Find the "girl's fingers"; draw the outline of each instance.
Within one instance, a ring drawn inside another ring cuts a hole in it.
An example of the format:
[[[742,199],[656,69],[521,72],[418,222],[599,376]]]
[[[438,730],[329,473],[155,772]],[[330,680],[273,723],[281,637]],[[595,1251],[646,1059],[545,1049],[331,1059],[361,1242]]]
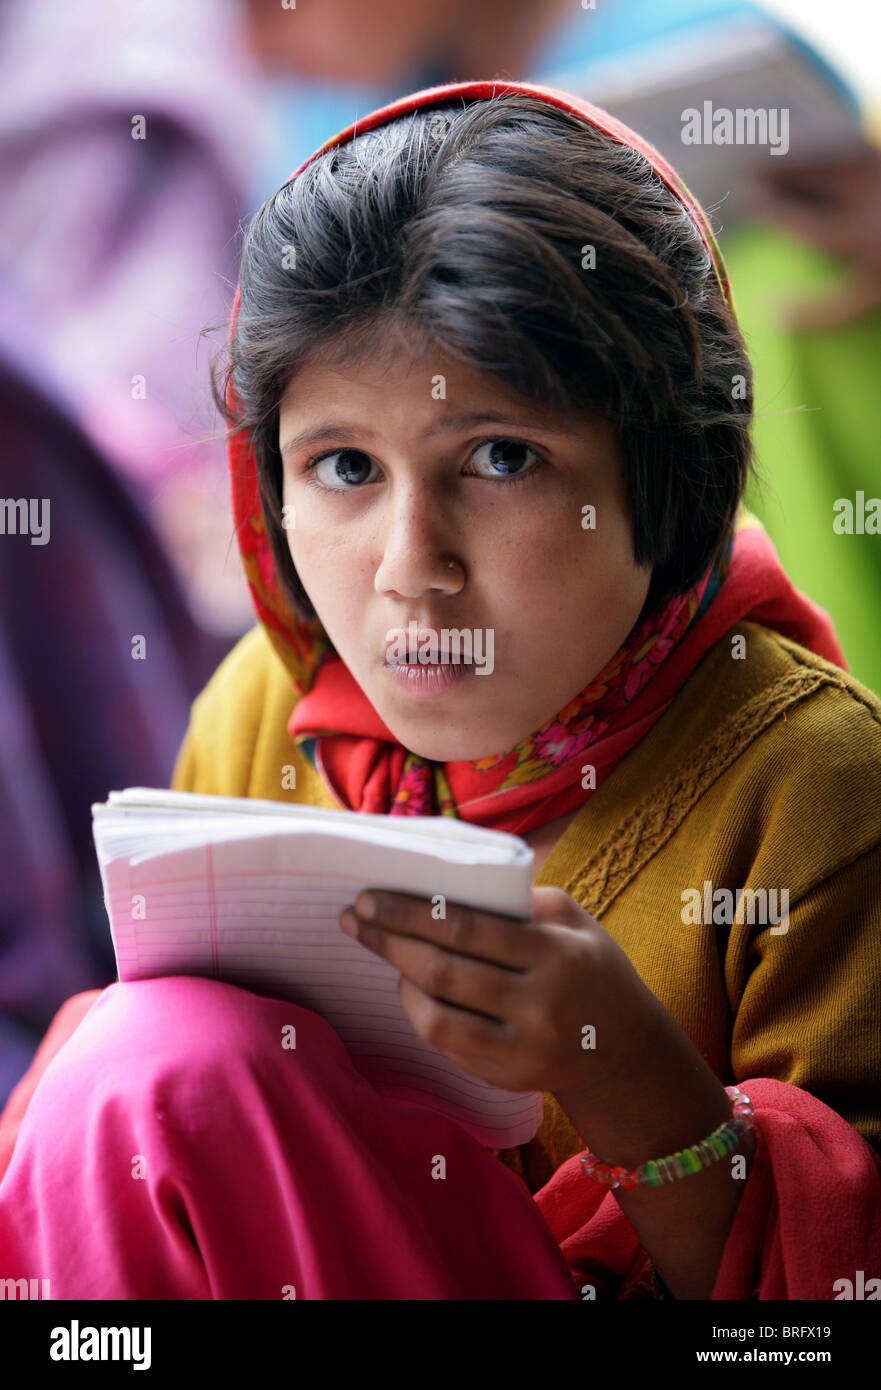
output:
[[[513,1043],[510,1027],[436,999],[405,977],[400,988],[401,1001],[417,1033],[430,1044],[465,1070],[493,1084],[505,1085],[504,1074],[512,1061]]]
[[[439,896],[433,899],[383,890],[371,890],[358,896],[354,908],[359,920],[375,923],[390,931],[430,943],[463,956],[472,957],[512,971],[524,971],[538,960],[542,944],[542,929],[529,920],[504,917],[448,901]],[[363,910],[369,898],[375,902],[375,916],[366,917]]]
[[[357,930],[360,941],[395,967],[428,998],[458,1006],[458,1011],[467,1010],[487,1017],[497,1025],[507,1021],[517,1004],[523,973],[460,954],[415,935],[404,934],[381,923],[369,923],[359,920]]]

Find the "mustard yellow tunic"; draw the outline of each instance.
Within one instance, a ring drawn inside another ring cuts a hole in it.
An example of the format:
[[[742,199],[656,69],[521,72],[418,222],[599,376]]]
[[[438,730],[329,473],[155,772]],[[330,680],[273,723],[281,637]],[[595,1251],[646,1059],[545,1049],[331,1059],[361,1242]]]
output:
[[[535,884],[559,886],[594,916],[624,949],[642,978],[692,1039],[724,1085],[763,1075],[796,1085],[828,1104],[881,1153],[881,699],[839,668],[759,624],[740,622],[709,651],[666,712],[585,804],[542,867]],[[198,792],[331,806],[335,803],[286,732],[295,697],[288,674],[261,626],[238,642],[196,701],[174,772],[173,787]],[[745,921],[727,925],[683,923],[683,891],[772,889],[789,893],[788,931]],[[536,1192],[563,1161],[585,1147],[551,1096],[546,1096],[543,1126],[532,1143],[499,1154]],[[745,657],[735,656],[734,635],[745,637]]]

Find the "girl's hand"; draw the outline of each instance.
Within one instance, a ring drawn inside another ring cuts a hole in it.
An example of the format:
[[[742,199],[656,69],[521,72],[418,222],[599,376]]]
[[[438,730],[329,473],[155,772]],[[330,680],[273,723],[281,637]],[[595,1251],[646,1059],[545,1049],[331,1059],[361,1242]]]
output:
[[[585,1143],[608,1163],[629,1168],[701,1140],[731,1115],[731,1104],[722,1086],[684,1030],[643,982],[613,938],[561,889],[542,887],[532,889],[533,918],[522,921],[446,903],[446,918],[434,919],[429,899],[379,890],[361,895],[378,901],[373,923],[358,916],[356,934],[362,942],[401,970],[400,997],[417,1033],[468,1072],[503,1089],[552,1092]],[[719,1162],[696,1176],[662,1187],[616,1188],[615,1198],[674,1298],[710,1299],[743,1184],[732,1179],[728,1165]],[[748,1132],[739,1151],[749,1165],[756,1139]]]
[[[535,1090],[599,1100],[645,1053],[648,1038],[663,1014],[672,1028],[682,1031],[643,983],[624,952],[598,922],[561,889],[533,888],[533,918],[523,921],[446,902],[444,919],[432,917],[432,900],[379,889],[360,895],[355,907],[356,938],[400,970],[399,994],[404,1008],[418,1034],[469,1073],[502,1088],[518,1091]],[[376,916],[369,920],[359,912],[367,896],[376,900]]]

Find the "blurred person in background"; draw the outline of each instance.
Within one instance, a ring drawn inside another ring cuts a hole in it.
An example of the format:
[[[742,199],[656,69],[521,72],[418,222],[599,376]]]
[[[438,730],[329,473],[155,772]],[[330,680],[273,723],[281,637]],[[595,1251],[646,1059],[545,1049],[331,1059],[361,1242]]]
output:
[[[192,700],[226,648],[195,627],[164,552],[135,494],[92,444],[41,351],[33,307],[14,295],[0,274],[0,411],[4,440],[2,536],[0,542],[0,874],[4,887],[0,908],[0,1104],[8,1098],[60,1003],[76,991],[115,979],[115,965],[91,833],[89,805],[122,783],[166,785]]]
[[[748,490],[748,503],[763,520],[792,579],[832,614],[851,672],[872,689],[881,692],[881,537],[877,520],[859,513],[881,496],[881,458],[877,447],[881,410],[877,385],[881,360],[881,154],[874,152],[787,168],[769,180],[765,194],[756,200],[757,219],[734,229],[724,245],[740,287],[740,304],[756,374],[758,409],[753,437],[768,486]],[[849,531],[847,508],[854,513]]]
[[[86,0],[74,7],[19,3],[7,6],[0,29],[0,78],[4,95],[0,116],[0,257],[40,327],[49,369],[75,402],[85,431],[115,469],[141,492],[168,545],[201,625],[233,639],[248,621],[238,566],[225,564],[230,529],[218,521],[225,509],[222,451],[208,385],[209,353],[199,337],[204,326],[224,317],[238,250],[237,230],[247,208],[248,171],[259,143],[259,104],[234,38],[236,5],[199,0],[180,6],[166,0],[120,5],[110,0]]]
[[[0,740],[0,867],[6,887],[0,911],[0,1098],[12,1092],[60,1003],[76,991],[109,983],[116,971],[91,834],[90,804],[121,785],[166,785],[192,698],[248,619],[238,567],[223,564],[230,538],[222,466],[199,331],[209,319],[224,313],[258,115],[222,19],[236,9],[214,4],[122,6],[91,0],[76,7],[7,4],[0,18],[0,181],[0,298],[0,416],[4,433],[5,534],[0,538],[0,678],[4,710]],[[21,534],[21,506],[46,504],[48,523],[44,540]]]

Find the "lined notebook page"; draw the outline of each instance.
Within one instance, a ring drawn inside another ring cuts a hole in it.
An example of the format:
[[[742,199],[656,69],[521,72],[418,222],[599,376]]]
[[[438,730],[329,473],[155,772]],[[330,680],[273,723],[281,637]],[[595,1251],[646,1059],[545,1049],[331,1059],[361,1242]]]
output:
[[[169,975],[203,974],[318,1011],[338,1033],[359,1072],[391,1098],[433,1108],[456,1120],[487,1147],[500,1148],[527,1142],[536,1132],[543,1113],[540,1094],[506,1092],[467,1074],[422,1039],[414,1030],[397,996],[398,970],[340,930],[338,915],[367,886],[443,897],[517,917],[529,915],[532,852],[514,837],[469,826],[461,837],[448,818],[423,818],[417,834],[400,829],[403,819],[262,803],[265,810],[249,818],[236,810],[250,804],[227,798],[225,813],[194,814],[203,798],[177,793],[174,806],[126,804],[119,792],[106,807],[95,807],[95,834],[120,979],[126,981]],[[511,862],[480,862],[484,853],[499,861],[504,850]]]

